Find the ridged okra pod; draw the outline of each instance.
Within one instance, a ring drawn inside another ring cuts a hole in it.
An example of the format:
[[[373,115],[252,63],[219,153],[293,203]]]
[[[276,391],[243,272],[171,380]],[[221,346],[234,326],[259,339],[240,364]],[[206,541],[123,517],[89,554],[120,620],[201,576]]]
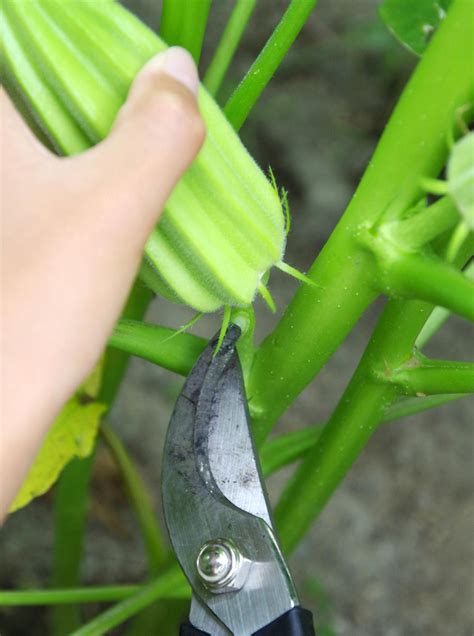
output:
[[[282,259],[285,243],[284,218],[278,193],[251,157],[211,96],[201,87],[199,93],[199,106],[207,127],[206,140],[198,156],[169,198],[164,215],[147,242],[141,274],[146,283],[156,292],[205,312],[215,311],[223,305],[244,306],[252,302],[263,275]],[[79,0],[36,0],[32,2],[4,0],[2,8],[2,82],[37,134],[59,154],[74,155],[97,143],[107,135],[137,73],[150,58],[167,47],[156,35],[134,16],[113,0],[86,2]]]

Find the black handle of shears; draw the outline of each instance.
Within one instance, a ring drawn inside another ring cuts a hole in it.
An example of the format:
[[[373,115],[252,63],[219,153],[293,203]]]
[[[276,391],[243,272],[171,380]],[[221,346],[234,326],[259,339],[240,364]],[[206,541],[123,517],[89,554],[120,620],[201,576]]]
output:
[[[315,636],[313,622],[313,618],[311,612],[300,607],[294,607],[271,623],[256,632],[253,636]],[[195,628],[189,624],[183,624],[180,630],[180,636],[213,636]]]

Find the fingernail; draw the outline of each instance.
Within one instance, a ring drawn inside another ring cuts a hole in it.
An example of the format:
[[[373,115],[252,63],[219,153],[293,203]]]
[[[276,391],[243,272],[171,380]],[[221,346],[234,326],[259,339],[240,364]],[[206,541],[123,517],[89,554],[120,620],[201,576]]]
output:
[[[161,54],[160,65],[163,71],[187,87],[192,93],[197,94],[199,83],[199,77],[195,63],[190,53],[182,47],[171,47]]]

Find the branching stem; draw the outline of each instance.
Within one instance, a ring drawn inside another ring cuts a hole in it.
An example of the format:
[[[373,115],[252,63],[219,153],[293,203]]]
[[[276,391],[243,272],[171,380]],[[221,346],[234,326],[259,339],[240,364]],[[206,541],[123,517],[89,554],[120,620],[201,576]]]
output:
[[[469,320],[474,321],[474,283],[461,272],[437,258],[412,253],[398,254],[385,252],[387,258],[382,257],[380,264],[380,277],[381,289],[391,296],[421,299],[434,304],[439,305]]]
[[[188,375],[195,361],[208,343],[205,339],[186,333],[176,334],[175,330],[134,320],[120,320],[117,325],[109,341],[109,345],[120,350],[143,358],[162,367],[182,375]]]
[[[429,314],[430,307],[420,302],[390,301],[386,308],[369,345],[351,381],[314,448],[308,455],[287,486],[275,511],[275,517],[284,548],[289,551],[295,547],[307,530],[313,518],[320,512],[332,493],[376,429],[385,408],[396,400],[397,390],[392,384],[379,382],[373,375],[373,365],[386,364],[400,366],[411,356],[414,338]]]
[[[429,46],[406,87],[386,127],[371,161],[347,210],[308,273],[319,287],[300,286],[276,328],[264,341],[258,350],[249,380],[249,394],[257,441],[261,443],[277,419],[317,374],[378,294],[374,284],[376,268],[373,257],[360,245],[360,235],[364,229],[377,227],[384,212],[390,220],[398,219],[422,198],[421,176],[436,177],[447,160],[448,149],[445,131],[451,130],[457,108],[474,100],[474,77],[465,70],[465,60],[470,54],[474,38],[470,0],[457,0],[432,38]],[[461,274],[455,272],[456,292],[447,292],[449,303],[439,303],[439,295],[435,294],[433,270],[428,270],[426,282],[418,275],[418,284],[412,293],[421,292],[438,304],[447,304],[464,315],[472,313],[469,301],[459,295],[460,288],[467,289]],[[433,287],[427,295],[425,283]],[[448,275],[450,285],[453,277]]]
[[[423,327],[417,339],[415,344],[418,349],[423,349],[429,341],[448,319],[452,313],[443,307],[436,307]],[[474,261],[471,261],[464,270],[464,274],[469,280],[474,281]]]
[[[292,432],[280,435],[264,443],[260,452],[260,458],[264,475],[268,476],[277,471],[281,468],[302,458],[313,448],[319,439],[326,423],[302,428]],[[380,424],[389,423],[448,403],[452,401],[467,397],[463,392],[458,394],[445,394],[403,399],[396,401],[384,410]]]
[[[446,196],[432,204],[410,218],[402,221],[395,221],[381,228],[381,233],[388,237],[392,241],[409,250],[418,248],[423,246],[431,241],[439,235],[455,226],[460,221],[460,215],[451,199]]]
[[[400,387],[406,395],[425,395],[455,393],[474,393],[474,363],[462,362],[455,362],[440,360],[430,360],[420,366],[398,370],[390,378],[390,382]]]
[[[304,535],[314,517],[318,515],[333,492],[366,444],[385,414],[396,411],[399,406],[397,399],[400,393],[399,387],[388,381],[394,371],[413,361],[415,341],[423,325],[433,310],[433,306],[421,301],[390,300],[387,304],[354,375],[317,442],[287,486],[275,511],[275,515],[283,545],[288,550],[293,549]],[[469,246],[465,245],[457,257],[457,266],[465,262]],[[446,387],[443,393],[449,393],[450,389]],[[384,376],[387,381],[381,381]]]

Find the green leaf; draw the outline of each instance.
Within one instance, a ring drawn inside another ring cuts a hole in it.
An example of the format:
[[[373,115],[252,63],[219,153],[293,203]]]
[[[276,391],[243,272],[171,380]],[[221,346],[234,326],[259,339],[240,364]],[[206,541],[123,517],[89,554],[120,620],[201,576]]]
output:
[[[417,55],[422,55],[432,35],[446,14],[452,0],[385,0],[379,10],[382,19],[388,28],[401,42],[407,48]]]
[[[450,156],[447,169],[448,185],[448,192],[455,204],[467,225],[472,230],[474,230],[474,133],[471,132],[460,139],[455,145]]]
[[[25,506],[34,498],[45,493],[52,486],[67,463],[75,457],[85,458],[92,452],[98,428],[100,418],[106,409],[106,405],[96,402],[83,403],[79,397],[73,396],[67,403],[53,424],[21,488],[10,509],[13,512]]]

